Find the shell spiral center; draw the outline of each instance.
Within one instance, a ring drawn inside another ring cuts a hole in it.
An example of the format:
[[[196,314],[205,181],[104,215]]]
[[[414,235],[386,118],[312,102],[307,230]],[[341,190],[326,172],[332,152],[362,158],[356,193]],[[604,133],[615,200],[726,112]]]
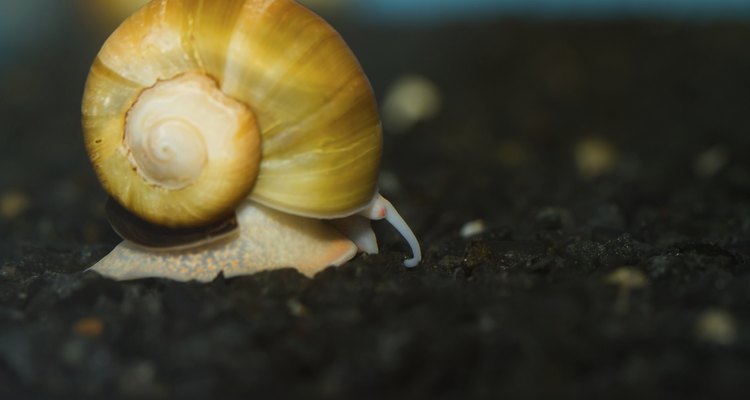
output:
[[[124,141],[124,149],[134,169],[149,183],[170,190],[178,190],[190,185],[199,178],[210,159],[219,159],[224,156],[234,134],[239,131],[247,111],[245,106],[222,93],[211,78],[198,74],[185,74],[173,79],[159,82],[151,88],[144,90],[129,112],[126,121]]]
[[[131,162],[139,167],[144,178],[153,183],[171,189],[178,189],[186,186],[195,180],[200,174],[207,160],[206,145],[198,129],[188,121],[180,119],[167,119],[157,122],[149,128],[147,135],[129,135],[128,139],[131,150]]]

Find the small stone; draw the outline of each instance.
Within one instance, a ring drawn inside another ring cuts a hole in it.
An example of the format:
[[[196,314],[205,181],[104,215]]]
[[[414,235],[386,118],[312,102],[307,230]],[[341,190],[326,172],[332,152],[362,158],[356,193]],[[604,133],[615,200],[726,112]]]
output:
[[[460,231],[461,238],[469,238],[485,232],[486,228],[486,224],[485,224],[484,220],[478,219],[465,223]]]
[[[308,310],[306,306],[301,302],[297,299],[293,298],[287,301],[287,306],[292,314],[293,315],[299,317],[304,316],[308,314]]]
[[[442,101],[440,91],[432,81],[420,75],[407,75],[398,79],[387,92],[382,107],[383,124],[390,133],[402,133],[413,127],[416,123],[433,118],[441,111]]]
[[[104,322],[100,318],[94,317],[89,317],[78,320],[74,325],[73,329],[75,333],[81,336],[90,337],[99,337],[103,333],[104,327]]]
[[[612,284],[629,289],[636,289],[643,288],[648,283],[648,279],[642,271],[632,267],[621,267],[608,274],[604,281],[607,283]]]
[[[693,163],[693,170],[696,176],[703,178],[711,177],[721,171],[730,161],[730,155],[726,148],[722,146],[715,146],[699,154],[695,159]]]
[[[619,157],[618,152],[614,145],[609,141],[603,138],[595,137],[590,137],[582,140],[577,143],[574,150],[574,158],[579,174],[582,178],[589,179],[596,178],[610,173],[616,165]]]
[[[699,315],[695,323],[695,335],[701,340],[721,345],[731,345],[736,341],[737,335],[737,324],[733,316],[727,311],[719,309],[709,309]]]
[[[630,304],[630,292],[635,289],[640,289],[646,286],[649,282],[647,277],[641,270],[628,266],[618,268],[606,276],[605,282],[611,284],[618,286],[618,290],[614,305],[614,310],[618,313],[625,313],[629,310]]]
[[[13,190],[3,194],[0,198],[0,216],[6,219],[11,219],[16,217],[23,213],[28,208],[30,201],[27,195],[19,190]]]

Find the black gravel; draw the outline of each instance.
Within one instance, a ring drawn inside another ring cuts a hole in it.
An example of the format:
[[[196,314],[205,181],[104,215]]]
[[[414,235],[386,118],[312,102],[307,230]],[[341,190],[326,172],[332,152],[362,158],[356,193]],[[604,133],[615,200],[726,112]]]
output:
[[[78,111],[82,83],[97,43],[73,32],[46,50],[23,55],[0,75],[0,352],[0,398],[241,398],[291,396],[314,398],[744,398],[750,386],[750,90],[750,25],[718,24],[691,25],[660,21],[594,23],[505,21],[472,26],[377,29],[338,24],[365,66],[380,99],[394,79],[408,72],[433,80],[442,91],[443,113],[400,135],[386,134],[383,189],[420,236],[426,258],[417,269],[407,270],[400,264],[409,249],[387,225],[376,224],[382,251],[378,256],[360,256],[342,267],[329,269],[309,280],[291,269],[202,284],[151,279],[120,283],[84,271],[118,242],[103,217],[104,198],[82,150]],[[578,169],[575,148],[598,142],[610,163],[593,171]],[[458,234],[465,223],[479,219],[487,226],[483,233],[465,238]]]

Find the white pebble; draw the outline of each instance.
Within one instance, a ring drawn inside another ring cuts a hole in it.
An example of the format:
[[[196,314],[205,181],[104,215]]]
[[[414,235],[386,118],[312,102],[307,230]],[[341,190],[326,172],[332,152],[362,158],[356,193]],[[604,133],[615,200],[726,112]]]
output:
[[[422,76],[416,75],[408,75],[400,78],[394,83],[386,93],[382,106],[382,112],[383,122],[387,132],[394,133],[402,133],[413,127],[416,123],[433,118],[440,112],[442,105],[441,95],[439,89],[433,82]]]
[[[701,153],[696,157],[693,163],[693,169],[695,174],[699,177],[706,178],[714,175],[722,170],[730,161],[730,156],[728,151],[722,146],[716,146]]]
[[[486,225],[484,221],[480,219],[478,219],[466,223],[461,229],[460,232],[461,237],[467,238],[483,233],[486,229]]]
[[[737,325],[732,315],[726,311],[719,309],[711,309],[701,313],[697,319],[695,326],[695,334],[699,339],[721,345],[729,345],[735,342],[737,337]]]

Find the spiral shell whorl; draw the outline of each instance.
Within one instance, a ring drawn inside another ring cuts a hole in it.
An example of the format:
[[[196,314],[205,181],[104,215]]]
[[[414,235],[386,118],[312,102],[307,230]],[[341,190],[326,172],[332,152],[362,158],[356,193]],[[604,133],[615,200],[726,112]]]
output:
[[[132,164],[140,171],[143,177],[155,185],[170,189],[180,189],[190,184],[199,176],[207,161],[206,144],[201,134],[194,125],[179,119],[170,119],[157,121],[150,125],[142,135],[132,134],[126,134],[126,141],[131,150],[130,159]]]
[[[124,135],[119,146],[107,158],[108,162],[94,162],[106,189],[115,199],[134,213],[153,223],[174,227],[195,226],[210,222],[229,213],[249,192],[258,173],[260,154],[260,138],[254,116],[247,106],[223,94],[218,88],[214,80],[202,74],[187,73],[170,80],[160,81],[140,94],[124,119]]]
[[[131,109],[126,120],[124,145],[123,149],[127,151],[130,162],[146,180],[157,186],[172,190],[181,189],[195,181],[204,169],[208,158],[205,136],[215,132],[208,131],[206,126],[211,124],[206,119],[215,115],[194,115],[199,107],[211,107],[210,97],[221,95],[216,88],[205,82],[206,78],[197,76],[159,83],[153,88],[146,90]],[[225,126],[230,131],[237,130],[231,127]],[[213,112],[221,112],[214,106]]]
[[[335,30],[309,10],[290,0],[154,0],[124,22],[108,39],[93,64],[84,95],[83,119],[86,147],[95,170],[106,191],[130,211],[154,223],[170,226],[197,226],[232,210],[246,196],[272,208],[299,215],[330,218],[353,214],[366,206],[374,196],[382,144],[379,118],[372,90],[355,57]],[[161,119],[136,110],[150,92],[167,88],[166,84],[190,76],[208,80],[226,98],[243,106],[249,113],[230,148],[246,150],[243,157],[219,157],[208,140],[199,124],[186,122],[178,110]],[[163,164],[172,152],[190,153],[198,164]],[[179,136],[181,144],[155,145],[163,154],[146,152],[148,145]],[[135,134],[124,128],[135,122],[137,113],[148,135]],[[229,196],[218,193],[224,190],[231,192]],[[205,153],[199,144],[205,142]]]

